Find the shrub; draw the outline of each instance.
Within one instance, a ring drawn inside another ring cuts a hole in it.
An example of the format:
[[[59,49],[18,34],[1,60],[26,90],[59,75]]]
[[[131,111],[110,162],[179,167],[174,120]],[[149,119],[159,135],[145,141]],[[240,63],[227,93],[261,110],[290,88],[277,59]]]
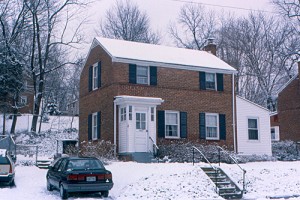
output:
[[[276,142],[272,143],[272,150],[273,156],[282,161],[287,161],[300,160],[300,154],[299,156],[300,151],[300,147],[299,145],[297,150],[297,145],[295,142],[291,141],[279,141],[281,142]]]
[[[79,155],[82,156],[95,157],[100,159],[105,162],[109,162],[107,161],[112,160],[116,159],[114,156],[114,143],[113,145],[110,141],[106,141],[103,140],[96,142],[85,142],[85,141],[81,143],[80,148]]]

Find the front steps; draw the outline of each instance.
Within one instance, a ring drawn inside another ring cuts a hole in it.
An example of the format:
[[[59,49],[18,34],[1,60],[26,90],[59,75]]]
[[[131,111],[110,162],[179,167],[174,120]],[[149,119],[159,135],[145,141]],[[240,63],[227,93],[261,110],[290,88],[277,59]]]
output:
[[[220,168],[215,167],[215,169],[211,167],[200,167],[215,184],[217,188],[217,193],[222,197],[226,199],[241,199],[243,195],[243,191],[234,183],[224,171]]]

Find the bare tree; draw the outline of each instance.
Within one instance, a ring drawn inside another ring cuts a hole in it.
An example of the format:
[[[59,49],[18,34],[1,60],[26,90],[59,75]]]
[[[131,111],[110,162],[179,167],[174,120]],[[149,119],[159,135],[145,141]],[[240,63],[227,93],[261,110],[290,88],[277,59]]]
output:
[[[27,9],[29,10],[31,19],[30,28],[30,38],[31,48],[29,57],[30,57],[29,67],[33,81],[34,90],[35,92],[34,107],[31,131],[36,132],[37,121],[45,88],[45,76],[49,73],[57,69],[72,63],[72,61],[65,57],[63,62],[55,65],[51,65],[50,58],[54,58],[60,54],[60,52],[66,51],[74,44],[80,42],[82,38],[79,34],[79,27],[74,31],[71,37],[66,37],[66,33],[70,20],[77,14],[71,10],[75,10],[74,6],[85,5],[78,0],[66,0],[62,1],[58,0],[32,0],[28,1],[24,1]]]
[[[239,94],[259,104],[267,107],[272,110],[276,110],[276,100],[274,97],[277,91],[283,84],[294,73],[293,69],[294,59],[293,55],[300,43],[296,33],[289,23],[274,17],[269,17],[260,13],[258,14],[251,13],[248,17],[237,19],[225,19],[219,32],[219,50],[218,54],[226,61],[237,69],[238,71]]]
[[[170,24],[169,29],[170,34],[177,46],[191,49],[195,49],[202,50],[205,44],[207,39],[210,38],[215,37],[216,25],[216,19],[214,15],[211,11],[207,11],[200,5],[190,4],[186,4],[181,8],[179,16],[176,23],[174,22]]]
[[[141,12],[138,6],[134,4],[128,0],[124,1],[115,1],[115,5],[112,6],[106,13],[105,20],[101,22],[99,31],[96,30],[97,34],[104,37],[111,38],[120,39],[139,42],[148,43],[158,44],[160,40],[159,34],[152,31],[150,27],[150,21],[148,16],[145,12]]]

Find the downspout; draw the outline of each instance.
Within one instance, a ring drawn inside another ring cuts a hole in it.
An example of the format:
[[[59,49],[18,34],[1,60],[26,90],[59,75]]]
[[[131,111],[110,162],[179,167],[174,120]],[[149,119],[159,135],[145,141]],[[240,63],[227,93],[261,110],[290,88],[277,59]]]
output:
[[[116,103],[114,100],[114,156],[115,158],[117,154],[116,150],[117,152],[116,145],[117,145],[116,142],[116,130],[117,132],[116,127],[116,123],[117,125],[116,120],[116,111],[117,111],[116,107]]]
[[[236,127],[235,120],[235,112],[236,114],[235,107],[235,90],[234,77],[234,73],[232,73],[232,107],[233,125],[232,123],[233,128],[233,132],[234,148],[234,152],[237,153],[236,137],[236,133],[235,128]]]

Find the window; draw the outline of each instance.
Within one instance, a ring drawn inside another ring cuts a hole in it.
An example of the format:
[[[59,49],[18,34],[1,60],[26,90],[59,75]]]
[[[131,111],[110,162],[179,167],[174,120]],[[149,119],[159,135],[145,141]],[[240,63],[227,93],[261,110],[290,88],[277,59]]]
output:
[[[154,121],[154,107],[151,107],[151,121]]]
[[[27,96],[21,96],[20,99],[20,103],[24,105],[28,104],[27,103]]]
[[[249,140],[258,140],[258,119],[252,118],[248,118],[248,134]]]
[[[129,106],[129,120],[132,120],[132,106]]]
[[[206,89],[208,89],[215,90],[216,88],[216,80],[215,76],[217,76],[213,73],[206,73],[205,75],[206,85]]]
[[[219,139],[219,130],[218,126],[219,126],[218,122],[219,122],[218,118],[218,114],[210,113],[206,113],[205,119],[206,129],[206,139]]]
[[[145,130],[146,128],[146,113],[136,113],[136,129]]]
[[[126,107],[124,107],[120,109],[121,115],[120,113],[121,121],[126,121]]]
[[[95,140],[97,139],[97,120],[98,116],[97,118],[97,113],[93,113],[92,116],[92,139]]]
[[[146,66],[137,66],[136,77],[137,75],[136,79],[136,83],[139,84],[149,84],[149,68]]]
[[[173,111],[166,111],[165,114],[165,137],[168,138],[179,138],[179,112]]]
[[[271,139],[274,140],[276,139],[275,132],[275,128],[272,127],[271,130]]]
[[[95,64],[93,67],[93,90],[97,89],[98,87],[98,66]]]

